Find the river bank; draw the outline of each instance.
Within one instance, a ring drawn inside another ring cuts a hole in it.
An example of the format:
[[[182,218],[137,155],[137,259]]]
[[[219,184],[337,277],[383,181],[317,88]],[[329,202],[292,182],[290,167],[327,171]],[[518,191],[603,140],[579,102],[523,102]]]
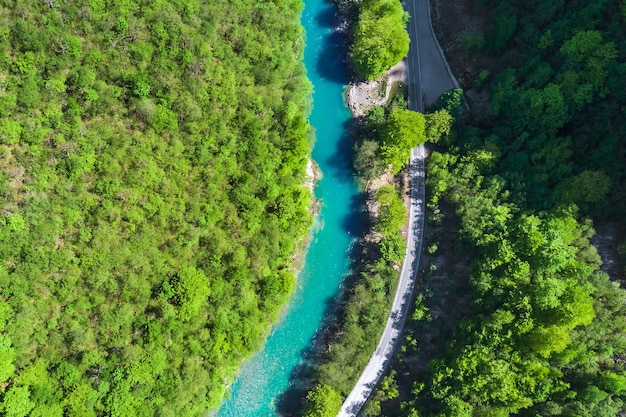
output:
[[[406,62],[403,60],[389,69],[385,75],[378,80],[366,81],[352,81],[346,90],[345,97],[346,102],[354,118],[360,118],[365,117],[368,111],[376,106],[383,106],[387,104],[391,97],[392,92],[394,88],[401,88],[406,85],[407,75],[407,69]]]
[[[406,171],[397,177],[384,170],[369,181],[361,181],[361,189],[369,221],[356,248],[350,274],[344,281],[343,289],[335,300],[336,314],[328,323],[316,345],[316,363],[312,376],[317,388],[324,387],[325,392],[337,393],[335,397],[349,394],[365,368],[379,340],[390,310],[398,279],[401,263],[404,258],[406,236],[401,237],[399,231],[401,223],[405,223],[406,207],[403,208],[398,229],[381,227],[389,218],[389,206],[394,204],[396,217],[398,204],[402,207],[406,201],[402,198],[406,193]],[[401,62],[378,81],[363,82],[354,77],[343,94],[354,121],[351,133],[351,145],[358,154],[366,138],[373,144],[372,132],[366,133],[367,111],[377,106],[384,107],[392,101],[400,108],[406,107],[406,89],[397,86],[406,79],[406,66]],[[337,1],[340,25],[336,30],[350,30],[355,15],[352,2]],[[318,397],[312,391],[309,395],[310,399]],[[348,32],[346,39],[352,38]],[[397,218],[391,222],[397,224]]]
[[[316,135],[312,156],[322,174],[316,175],[315,165],[309,164],[309,178],[317,175],[317,181],[308,181],[306,186],[313,188],[317,214],[310,235],[310,244],[297,280],[296,290],[282,316],[280,323],[273,328],[263,348],[252,357],[240,372],[231,389],[231,398],[225,401],[217,414],[221,417],[263,417],[288,414],[293,410],[299,413],[302,394],[298,394],[306,382],[294,379],[294,373],[309,366],[311,346],[319,333],[321,324],[349,268],[350,254],[356,243],[356,237],[361,235],[363,217],[357,188],[352,175],[352,143],[346,128],[352,119],[342,100],[343,86],[349,82],[344,70],[345,42],[341,33],[336,30],[339,24],[333,5],[323,0],[306,0],[301,22],[306,31],[304,62],[309,80],[313,83],[312,108],[309,121]]]
[[[355,415],[378,383],[380,374],[392,356],[409,307],[412,303],[412,291],[420,259],[424,213],[424,147],[412,149],[411,167],[393,176],[387,162],[390,148],[394,146],[394,122],[400,114],[417,119],[421,118],[430,128],[439,120],[448,126],[440,130],[431,130],[423,137],[434,142],[446,136],[457,110],[454,104],[444,105],[443,110],[422,116],[411,111],[423,111],[421,103],[434,104],[442,93],[453,89],[456,85],[446,65],[428,19],[428,2],[408,5],[412,16],[410,31],[413,42],[406,60],[390,70],[378,80],[366,82],[354,79],[345,95],[348,106],[358,123],[359,137],[356,144],[355,167],[363,177],[364,189],[371,227],[363,239],[363,251],[353,285],[347,293],[342,310],[344,315],[329,338],[327,361],[318,367],[318,386],[331,386],[343,394],[350,393],[342,406],[340,415]],[[406,213],[406,206],[411,206],[410,223],[398,219],[401,210]],[[382,337],[383,324],[389,313],[392,294],[397,294]],[[393,213],[382,202],[395,200]],[[420,138],[417,123],[409,135]],[[413,64],[409,86],[407,63]],[[357,376],[358,381],[355,388],[355,369],[361,369]],[[402,275],[398,282],[398,273],[402,259]],[[370,408],[367,415],[378,415]],[[390,380],[384,379],[383,385],[387,386]],[[407,105],[407,98],[412,98],[411,105]],[[406,88],[393,88],[400,84]],[[408,179],[409,171],[411,175],[410,187]],[[429,62],[423,67],[419,62]],[[417,36],[421,48],[417,48]]]

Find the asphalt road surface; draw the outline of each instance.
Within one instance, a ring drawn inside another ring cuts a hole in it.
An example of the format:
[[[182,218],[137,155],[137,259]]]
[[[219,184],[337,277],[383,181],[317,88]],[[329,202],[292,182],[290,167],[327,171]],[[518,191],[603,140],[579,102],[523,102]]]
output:
[[[407,250],[391,311],[388,317],[386,326],[376,349],[352,391],[343,403],[339,417],[356,416],[377,384],[394,352],[404,324],[411,302],[422,245],[424,218],[424,196],[425,192],[424,177],[424,147],[420,146],[411,150],[410,175],[410,187],[411,197],[407,243]]]
[[[376,349],[352,391],[345,400],[337,417],[356,416],[370,396],[387,367],[398,344],[413,296],[422,246],[424,227],[425,187],[424,145],[411,150],[409,173],[410,177],[410,202],[407,250],[392,307],[384,330]],[[442,93],[458,86],[449,69],[433,32],[430,20],[428,0],[408,0],[405,4],[411,17],[408,29],[411,40],[409,53],[406,59],[408,68],[406,81],[409,93],[409,109],[424,112],[424,104],[430,105],[436,102]]]
[[[430,16],[430,6],[428,0],[407,0],[406,7],[411,17],[408,28],[411,40],[409,53],[407,57],[409,96],[409,109],[423,112],[424,105],[429,106],[435,103],[442,93],[459,86],[451,73],[433,31]]]

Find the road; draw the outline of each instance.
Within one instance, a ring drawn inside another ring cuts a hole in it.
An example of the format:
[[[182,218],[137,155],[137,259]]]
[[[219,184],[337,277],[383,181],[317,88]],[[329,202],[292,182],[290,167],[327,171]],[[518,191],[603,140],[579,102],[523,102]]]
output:
[[[422,247],[424,228],[425,186],[425,156],[424,145],[411,150],[409,173],[410,177],[410,199],[409,222],[407,236],[407,249],[392,307],[384,330],[377,347],[352,391],[345,400],[337,417],[351,417],[357,415],[373,391],[389,363],[398,344],[413,296]],[[458,86],[448,67],[432,29],[428,0],[407,0],[408,11],[411,16],[408,29],[411,40],[409,53],[406,59],[408,69],[406,82],[409,94],[408,109],[424,112],[424,104],[430,105],[436,102],[442,93]]]
[[[411,18],[409,23],[408,30],[411,40],[409,53],[407,57],[409,97],[409,109],[423,112],[424,105],[429,106],[435,103],[442,93],[459,86],[451,72],[433,31],[430,16],[430,5],[428,0],[407,0],[407,8]]]

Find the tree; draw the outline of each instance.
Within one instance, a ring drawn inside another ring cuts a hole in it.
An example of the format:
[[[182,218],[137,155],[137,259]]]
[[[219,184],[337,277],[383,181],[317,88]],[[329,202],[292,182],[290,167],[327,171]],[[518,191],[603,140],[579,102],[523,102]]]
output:
[[[443,93],[438,100],[436,107],[438,109],[442,109],[447,110],[450,114],[454,116],[458,115],[458,110],[463,102],[463,90],[459,88],[455,88],[450,90]]]
[[[445,140],[448,136],[451,130],[454,118],[447,109],[442,109],[425,115],[425,135],[427,142],[436,143],[441,139]]]
[[[30,399],[30,395],[29,388],[25,386],[12,386],[5,394],[0,406],[0,410],[3,410],[6,417],[25,417],[33,409],[34,405]]]
[[[400,171],[409,158],[411,148],[423,143],[426,141],[425,132],[425,117],[420,113],[404,109],[395,109],[390,114],[382,134],[382,143],[381,147],[382,155],[385,161],[393,166],[392,170],[394,174]]]
[[[207,302],[207,298],[210,293],[208,279],[203,271],[191,266],[184,266],[178,273],[173,286],[175,297],[180,306],[180,317],[184,320],[188,320],[193,316],[197,315],[203,305]]]
[[[335,417],[340,410],[343,401],[341,395],[330,386],[323,384],[319,384],[308,394],[307,399],[302,411],[303,417]]]
[[[471,417],[473,414],[474,407],[469,403],[455,396],[451,396],[444,399],[445,406],[444,411],[444,415],[448,417],[453,417],[451,416],[460,417]]]
[[[583,105],[592,103],[596,97],[603,97],[609,92],[606,86],[606,82],[608,75],[608,67],[618,54],[613,42],[604,42],[601,32],[589,30],[578,32],[571,38],[563,43],[560,51],[565,61],[560,77],[563,94],[574,103],[577,110],[582,109]]]
[[[381,175],[384,171],[384,165],[378,154],[379,148],[379,144],[375,141],[369,140],[365,140],[360,143],[356,149],[353,165],[358,174],[366,180],[366,187],[369,181]]]
[[[557,353],[561,352],[570,344],[571,340],[567,329],[561,326],[551,326],[549,327],[539,327],[532,330],[528,335],[528,342],[530,347],[540,355],[547,358],[553,353]]]
[[[593,203],[597,202],[606,196],[610,188],[610,179],[603,171],[596,171],[586,170],[581,173],[565,181],[555,189],[555,201],[565,204],[569,204],[574,203],[578,204],[585,203]]]
[[[568,121],[568,114],[563,95],[560,86],[555,84],[550,84],[541,90],[529,89],[523,93],[524,107],[519,113],[519,127],[541,132],[548,135],[553,135]]]
[[[366,403],[361,412],[364,417],[376,417],[381,415],[381,409],[380,400],[375,398],[370,398]]]
[[[392,185],[385,185],[378,189],[375,198],[379,205],[379,209],[378,218],[375,225],[377,231],[385,236],[397,233],[407,220],[407,214],[406,209],[401,199]]]
[[[489,49],[491,53],[498,53],[505,47],[515,32],[517,25],[517,18],[515,15],[501,14],[494,19],[489,36],[487,37],[490,42]]]
[[[359,16],[354,33],[354,42],[351,48],[350,55],[356,72],[367,79],[375,79],[383,75],[386,70],[397,63],[408,54],[409,46],[409,36],[406,30],[407,16],[398,0],[364,0],[359,7]]]
[[[11,344],[11,339],[5,334],[0,334],[0,383],[4,382],[12,376],[15,370],[14,359],[15,361],[15,351]]]
[[[402,236],[398,233],[394,233],[386,236],[380,241],[378,246],[381,254],[381,258],[385,261],[391,264],[395,264],[400,261],[405,257],[406,243]]]

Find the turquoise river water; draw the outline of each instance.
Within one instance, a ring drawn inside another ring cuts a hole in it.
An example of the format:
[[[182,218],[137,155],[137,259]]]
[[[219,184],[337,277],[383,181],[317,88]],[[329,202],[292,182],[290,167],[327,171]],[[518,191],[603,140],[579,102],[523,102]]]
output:
[[[231,389],[231,398],[225,400],[217,414],[220,417],[263,417],[279,415],[277,404],[290,400],[283,394],[293,386],[292,372],[306,360],[306,352],[323,320],[329,304],[337,293],[341,282],[348,270],[350,249],[359,233],[361,225],[361,206],[351,171],[351,145],[347,132],[350,114],[343,101],[342,92],[347,80],[343,63],[345,48],[343,37],[333,29],[337,25],[334,5],[324,0],[305,0],[302,22],[307,34],[304,60],[308,76],[314,87],[312,111],[310,121],[315,130],[316,140],[312,155],[323,173],[314,194],[321,200],[321,209],[313,229],[311,242],[303,268],[298,277],[298,286],[281,321],[272,331],[263,349],[255,354],[243,368]]]

